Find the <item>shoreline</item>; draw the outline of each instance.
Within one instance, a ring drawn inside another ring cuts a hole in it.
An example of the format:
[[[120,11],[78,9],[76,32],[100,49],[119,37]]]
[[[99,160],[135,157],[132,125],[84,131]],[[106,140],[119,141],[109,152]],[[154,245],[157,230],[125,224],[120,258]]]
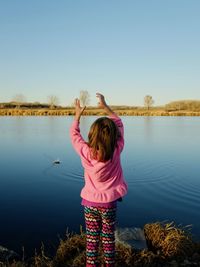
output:
[[[188,226],[182,227],[178,227],[172,222],[166,223],[156,222],[154,223],[149,223],[144,225],[143,232],[143,239],[146,244],[146,248],[138,249],[127,242],[119,237],[116,240],[116,256],[115,258],[116,262],[115,266],[118,267],[166,267],[173,266],[171,267],[187,266],[185,267],[194,266],[200,266],[200,243],[193,240],[190,230]],[[65,238],[60,240],[59,246],[55,248],[55,253],[51,256],[46,250],[44,244],[42,244],[40,252],[36,252],[32,257],[26,257],[23,249],[23,255],[19,255],[14,252],[0,246],[2,254],[4,255],[4,259],[2,258],[0,252],[0,267],[65,267],[84,267],[86,258],[86,236],[81,227],[79,234],[71,234],[67,232]],[[100,245],[99,260],[103,264],[103,255],[102,248]]]
[[[0,116],[69,116],[74,115],[74,109],[72,108],[60,109],[25,109],[23,108],[19,109],[15,109],[11,108],[13,109],[0,109]],[[167,111],[160,109],[152,109],[148,110],[144,109],[114,109],[116,108],[112,109],[120,116],[189,116],[187,117],[196,116],[200,116],[200,111],[189,111],[185,110],[173,111]],[[84,116],[98,116],[107,115],[102,110],[98,109],[91,109],[89,108],[84,111]]]

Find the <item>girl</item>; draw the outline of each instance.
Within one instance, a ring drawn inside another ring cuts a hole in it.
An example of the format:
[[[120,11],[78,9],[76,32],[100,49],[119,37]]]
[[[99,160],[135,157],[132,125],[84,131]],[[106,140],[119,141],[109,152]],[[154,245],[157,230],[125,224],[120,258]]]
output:
[[[124,179],[120,161],[120,155],[124,146],[124,131],[122,121],[112,110],[106,103],[103,95],[97,93],[96,95],[99,100],[98,106],[103,109],[107,113],[109,117],[103,117],[99,118],[91,125],[88,137],[88,143],[83,139],[80,133],[79,122],[85,108],[80,106],[80,102],[79,99],[75,99],[75,118],[70,129],[70,135],[72,144],[74,148],[79,155],[81,159],[84,171],[85,184],[81,192],[82,204],[84,207],[86,227],[86,238],[87,242],[86,247],[86,267],[94,267],[98,266],[98,252],[100,237],[102,242],[105,266],[112,267],[115,265],[115,235],[114,237],[116,215],[117,201],[121,199],[127,192],[127,185]]]

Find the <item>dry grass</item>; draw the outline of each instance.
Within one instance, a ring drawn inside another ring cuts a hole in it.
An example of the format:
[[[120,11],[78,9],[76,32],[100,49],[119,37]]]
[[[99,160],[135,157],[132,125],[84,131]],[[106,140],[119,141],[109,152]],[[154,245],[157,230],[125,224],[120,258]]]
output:
[[[114,110],[118,115],[123,116],[200,116],[200,111],[198,110],[194,111],[190,110],[166,110],[163,108],[153,108],[149,110],[142,108],[126,108],[128,109],[122,108],[114,108]],[[59,109],[60,108],[54,109],[28,109],[22,108],[24,109],[0,109],[0,116],[67,116],[74,115],[74,109],[70,108],[64,109],[65,108]],[[84,115],[89,116],[93,115],[98,116],[106,115],[103,111],[97,108],[88,108],[84,111]]]
[[[160,223],[146,224],[144,228],[144,231],[148,246],[152,251],[156,253],[160,253],[160,255],[166,259],[175,259],[173,258],[180,259],[180,260],[186,258],[187,256],[191,256],[194,251],[194,244],[190,235],[189,232],[177,227],[176,228],[173,222],[171,223],[162,224]]]
[[[86,239],[85,234],[81,231],[80,235],[76,234],[71,236],[72,235],[68,235],[66,240],[61,240],[54,259],[54,265],[52,266],[59,267],[74,266],[72,267],[81,266],[79,267],[84,266],[85,260],[85,255]]]
[[[179,227],[175,227],[174,223],[153,223],[144,225],[144,230],[149,249],[139,250],[135,249],[126,243],[122,242],[116,242],[116,263],[115,267],[153,267],[186,266],[200,266],[200,243],[196,244],[192,241],[191,235],[184,229]],[[46,257],[43,245],[39,254],[37,252],[33,258],[17,262],[7,263],[0,263],[0,267],[85,267],[86,254],[85,250],[86,244],[86,238],[85,233],[81,230],[80,234],[67,234],[66,239],[65,240],[61,240],[54,257]],[[103,267],[103,252],[100,246],[99,253],[99,261]],[[184,263],[189,260],[191,265],[184,265]],[[173,261],[173,265],[171,265],[172,259]],[[194,256],[195,253],[195,260]]]

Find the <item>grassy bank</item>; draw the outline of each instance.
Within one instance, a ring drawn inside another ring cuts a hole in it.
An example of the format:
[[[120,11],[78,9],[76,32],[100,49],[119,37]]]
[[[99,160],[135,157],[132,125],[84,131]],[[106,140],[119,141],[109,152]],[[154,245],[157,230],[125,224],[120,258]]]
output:
[[[200,111],[179,110],[175,111],[167,111],[164,109],[153,108],[149,110],[142,108],[130,108],[126,109],[122,108],[113,108],[115,112],[121,116],[200,116]],[[74,115],[74,109],[72,108],[64,108],[58,109],[60,108],[52,109],[31,109],[21,108],[19,109],[14,108],[10,109],[0,109],[0,116],[65,116]],[[105,115],[102,111],[102,110],[94,108],[87,108],[84,113],[84,115]]]
[[[172,223],[153,223],[144,225],[144,232],[148,248],[140,250],[134,248],[126,243],[120,241],[116,242],[116,267],[166,267],[170,266],[174,267],[179,266],[200,266],[200,243],[195,243],[187,230],[177,227]],[[26,259],[24,258],[20,261],[4,262],[0,263],[0,266],[11,267],[29,267],[27,266],[36,267],[84,267],[86,257],[85,252],[86,240],[85,233],[81,231],[81,234],[67,235],[65,240],[61,240],[59,245],[53,256],[46,254],[43,246],[40,253],[36,253],[32,258]],[[100,246],[99,257],[99,261],[103,264],[103,258],[102,249]]]
[[[200,116],[200,100],[180,100],[178,101],[174,101],[162,106],[129,106],[123,105],[111,106],[113,110],[117,112],[119,115],[132,116]],[[0,116],[59,116],[74,115],[74,107],[70,106],[66,106],[52,105],[46,103],[34,102],[35,103],[29,102],[15,102],[11,101],[13,102],[0,103]],[[86,115],[104,115],[103,111],[93,106],[87,106],[87,107],[84,113]]]

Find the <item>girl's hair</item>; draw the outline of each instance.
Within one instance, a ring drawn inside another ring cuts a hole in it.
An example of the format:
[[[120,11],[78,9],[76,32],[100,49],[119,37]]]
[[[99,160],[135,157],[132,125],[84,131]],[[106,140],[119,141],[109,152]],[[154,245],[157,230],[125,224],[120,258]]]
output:
[[[91,125],[90,130],[88,136],[88,144],[91,149],[92,157],[93,158],[99,161],[104,162],[108,160],[112,159],[113,155],[117,142],[117,140],[119,133],[118,129],[114,121],[106,117],[103,117],[99,118]]]

